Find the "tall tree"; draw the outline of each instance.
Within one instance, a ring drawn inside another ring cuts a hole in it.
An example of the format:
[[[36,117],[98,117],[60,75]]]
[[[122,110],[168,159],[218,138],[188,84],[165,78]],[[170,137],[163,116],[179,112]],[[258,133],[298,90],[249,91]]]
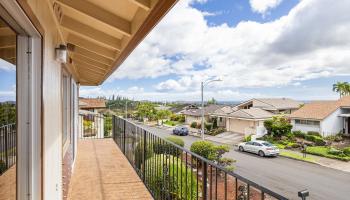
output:
[[[350,95],[350,84],[347,82],[340,82],[338,81],[337,83],[333,84],[333,91],[339,93],[340,97],[340,98],[344,96]]]

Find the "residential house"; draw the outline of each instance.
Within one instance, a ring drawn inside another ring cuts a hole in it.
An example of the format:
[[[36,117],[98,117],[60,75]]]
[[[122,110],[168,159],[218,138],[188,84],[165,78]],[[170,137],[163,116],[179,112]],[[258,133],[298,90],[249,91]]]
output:
[[[183,111],[182,114],[185,115],[185,122],[186,124],[190,124],[194,122],[199,123],[201,123],[202,117],[202,108],[199,108],[193,107]],[[222,107],[224,106],[220,105],[211,104],[204,107],[204,120],[205,122],[209,122],[211,114]]]
[[[90,167],[97,160],[96,145],[97,141],[92,145],[91,141],[81,141],[78,137],[78,106],[79,86],[94,86],[101,85],[123,62],[153,28],[174,5],[177,0],[153,0],[149,1],[129,0],[112,1],[90,0],[0,0],[0,59],[15,67],[17,78],[16,83],[17,115],[16,130],[12,132],[16,135],[15,158],[16,164],[0,175],[0,199],[39,199],[61,200],[67,198],[71,178],[82,170],[91,172],[96,168]],[[146,194],[144,198],[152,199],[146,188],[139,179],[135,178],[117,186],[112,190],[125,191],[129,190],[135,193]],[[76,188],[81,191],[78,198],[91,199],[99,199],[89,195],[98,195],[99,185],[93,186],[90,178],[84,178],[75,183],[91,185],[94,190],[86,189],[89,187]],[[75,168],[78,150],[80,154],[91,161],[85,163],[87,168]],[[100,148],[104,149],[109,145],[114,145],[107,140],[99,140]],[[109,151],[115,151],[115,156],[121,155],[120,151],[116,151],[117,146],[115,145]],[[124,157],[120,157],[125,163],[124,169],[130,165]],[[129,172],[128,178],[136,175]],[[100,174],[94,171],[96,178]],[[83,146],[78,147],[78,140]],[[98,156],[107,155],[101,152]],[[123,166],[117,170],[122,171]]]
[[[217,124],[219,127],[223,127],[226,128],[226,115],[227,115],[235,111],[236,109],[237,111],[237,108],[230,106],[224,106],[216,110],[212,113],[211,112],[211,116],[216,117],[217,119]]]
[[[255,98],[250,100],[243,102],[231,108],[229,107],[225,107],[213,113],[212,116],[216,116],[221,126],[222,124],[220,121],[225,122],[225,126],[227,131],[244,134],[246,135],[255,134],[259,136],[266,134],[266,130],[263,124],[264,121],[271,118],[275,115],[281,114],[285,114],[287,115],[296,111],[303,103],[292,99],[284,98]]]
[[[105,122],[103,114],[106,110],[106,101],[105,99],[97,98],[81,98],[80,96],[79,101],[79,138],[91,138],[89,137],[98,138],[104,138],[104,122]]]
[[[248,109],[252,107],[256,108],[260,108],[275,114],[290,114],[299,109],[302,104],[303,106],[303,102],[302,102],[287,98],[254,98],[252,99],[244,102],[236,106],[237,110],[242,109]]]
[[[301,131],[305,132],[312,131],[318,132],[324,136],[334,135],[340,133],[350,134],[350,97],[346,96],[338,100],[330,101],[317,101],[306,104],[297,111],[296,111],[290,115],[291,122],[293,126],[293,131]]]

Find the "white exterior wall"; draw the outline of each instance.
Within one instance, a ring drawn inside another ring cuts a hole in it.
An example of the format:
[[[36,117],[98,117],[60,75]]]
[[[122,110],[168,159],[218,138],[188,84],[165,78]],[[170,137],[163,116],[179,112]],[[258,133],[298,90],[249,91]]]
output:
[[[341,131],[343,130],[343,118],[338,116],[341,114],[342,114],[342,109],[338,109],[326,118],[320,123],[321,127],[321,134],[324,136],[333,135],[337,134]]]
[[[294,119],[290,121],[293,126],[292,131],[300,131],[305,132],[305,133],[309,131],[313,131],[321,133],[320,125],[308,125],[300,124],[296,124]]]

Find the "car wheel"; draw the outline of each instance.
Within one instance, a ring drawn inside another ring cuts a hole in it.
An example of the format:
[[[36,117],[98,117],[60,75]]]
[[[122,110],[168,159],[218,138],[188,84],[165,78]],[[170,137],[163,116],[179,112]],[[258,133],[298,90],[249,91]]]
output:
[[[260,150],[258,153],[258,154],[260,157],[264,157],[265,155],[265,153],[264,152]]]
[[[239,146],[239,151],[244,152],[244,148],[241,146]]]

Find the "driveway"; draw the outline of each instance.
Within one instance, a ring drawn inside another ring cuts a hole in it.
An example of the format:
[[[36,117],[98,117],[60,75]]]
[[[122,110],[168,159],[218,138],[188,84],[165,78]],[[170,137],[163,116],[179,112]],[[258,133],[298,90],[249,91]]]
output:
[[[237,160],[235,172],[243,176],[276,192],[284,195],[291,199],[298,199],[297,192],[304,189],[308,189],[310,192],[310,197],[307,199],[318,200],[350,200],[350,173],[340,171],[310,163],[303,162],[281,157],[275,158],[261,158],[255,155],[247,153],[242,153],[232,148],[225,156]],[[165,130],[154,127],[142,126],[146,129],[155,134],[161,137],[166,137],[171,134],[171,130]],[[189,148],[194,141],[200,140],[200,138],[189,136],[182,136],[185,142],[185,147]]]

